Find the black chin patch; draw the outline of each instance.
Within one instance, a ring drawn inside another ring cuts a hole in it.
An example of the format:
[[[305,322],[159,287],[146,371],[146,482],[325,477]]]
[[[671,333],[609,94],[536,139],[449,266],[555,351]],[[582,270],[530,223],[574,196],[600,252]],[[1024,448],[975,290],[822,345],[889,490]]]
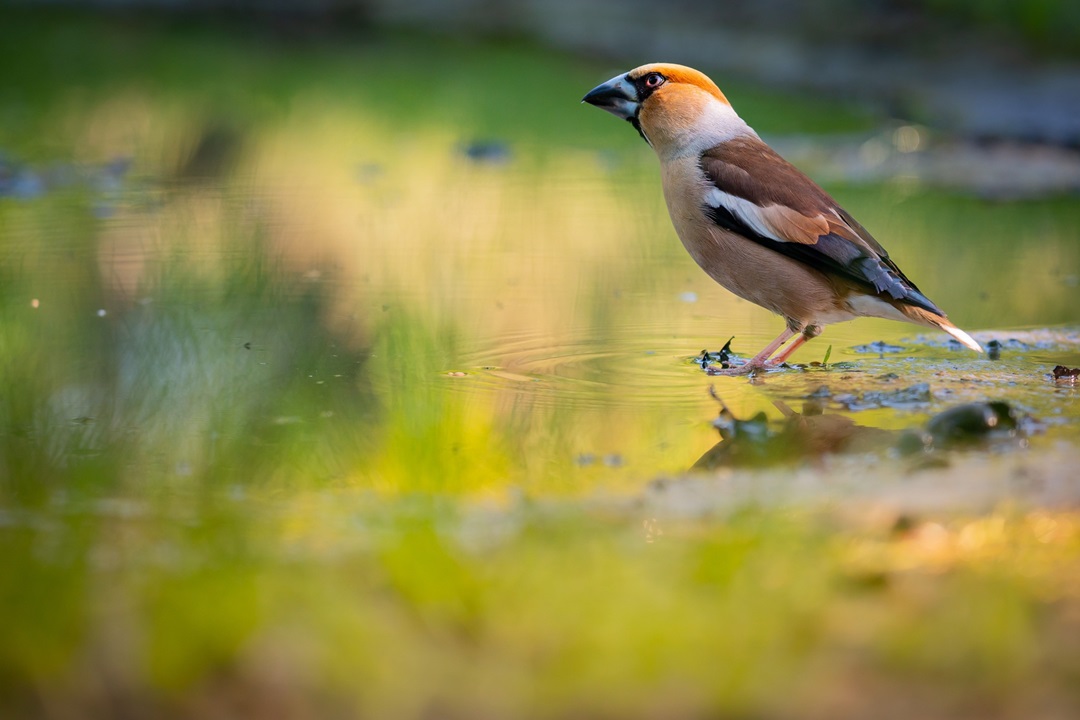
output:
[[[626,120],[637,130],[642,139],[644,139],[651,147],[651,143],[647,137],[642,130],[639,119],[636,114]]]

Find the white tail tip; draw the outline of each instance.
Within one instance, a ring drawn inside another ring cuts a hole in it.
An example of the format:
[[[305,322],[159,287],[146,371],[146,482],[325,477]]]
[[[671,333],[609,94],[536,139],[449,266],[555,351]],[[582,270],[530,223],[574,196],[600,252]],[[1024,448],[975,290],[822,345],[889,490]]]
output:
[[[984,351],[980,344],[964,331],[954,326],[948,325],[940,325],[941,329],[948,333],[965,346],[977,352],[983,353]]]

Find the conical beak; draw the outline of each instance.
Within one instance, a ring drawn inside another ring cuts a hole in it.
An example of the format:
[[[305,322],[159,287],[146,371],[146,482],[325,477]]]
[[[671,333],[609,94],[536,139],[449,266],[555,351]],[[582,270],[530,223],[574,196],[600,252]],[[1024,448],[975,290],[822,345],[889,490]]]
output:
[[[636,116],[639,106],[636,88],[624,75],[620,75],[598,86],[585,95],[582,102],[590,104],[607,111],[623,119],[628,120]]]

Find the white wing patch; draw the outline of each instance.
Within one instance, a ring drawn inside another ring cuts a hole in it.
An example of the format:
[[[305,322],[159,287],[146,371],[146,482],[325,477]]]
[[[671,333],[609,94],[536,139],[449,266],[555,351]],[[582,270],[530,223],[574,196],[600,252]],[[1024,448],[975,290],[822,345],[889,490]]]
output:
[[[708,205],[714,208],[723,208],[727,210],[734,216],[759,234],[777,241],[784,242],[784,238],[780,237],[761,215],[759,206],[750,201],[724,192],[714,187],[708,190],[705,200]]]
[[[716,187],[711,187],[706,194],[706,201],[711,207],[724,209],[761,236],[781,242],[790,242],[812,245],[817,243],[819,238],[831,232],[830,224],[824,215],[807,216],[787,206],[778,204],[759,205],[755,202],[726,193]]]

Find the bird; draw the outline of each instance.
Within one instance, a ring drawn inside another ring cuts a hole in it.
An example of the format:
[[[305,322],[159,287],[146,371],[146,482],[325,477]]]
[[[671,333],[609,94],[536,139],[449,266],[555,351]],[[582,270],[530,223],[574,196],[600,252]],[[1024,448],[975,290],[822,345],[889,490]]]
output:
[[[628,121],[659,157],[664,198],[674,227],[687,252],[712,279],[738,296],[785,318],[784,332],[742,366],[710,370],[712,374],[742,374],[778,368],[805,342],[819,335],[827,325],[863,317],[885,318],[941,329],[971,350],[984,352],[978,342],[947,319],[946,314],[908,279],[877,240],[820,186],[773,150],[735,111],[719,87],[702,72],[683,65],[651,62],[621,74],[587,92],[582,101]]]

